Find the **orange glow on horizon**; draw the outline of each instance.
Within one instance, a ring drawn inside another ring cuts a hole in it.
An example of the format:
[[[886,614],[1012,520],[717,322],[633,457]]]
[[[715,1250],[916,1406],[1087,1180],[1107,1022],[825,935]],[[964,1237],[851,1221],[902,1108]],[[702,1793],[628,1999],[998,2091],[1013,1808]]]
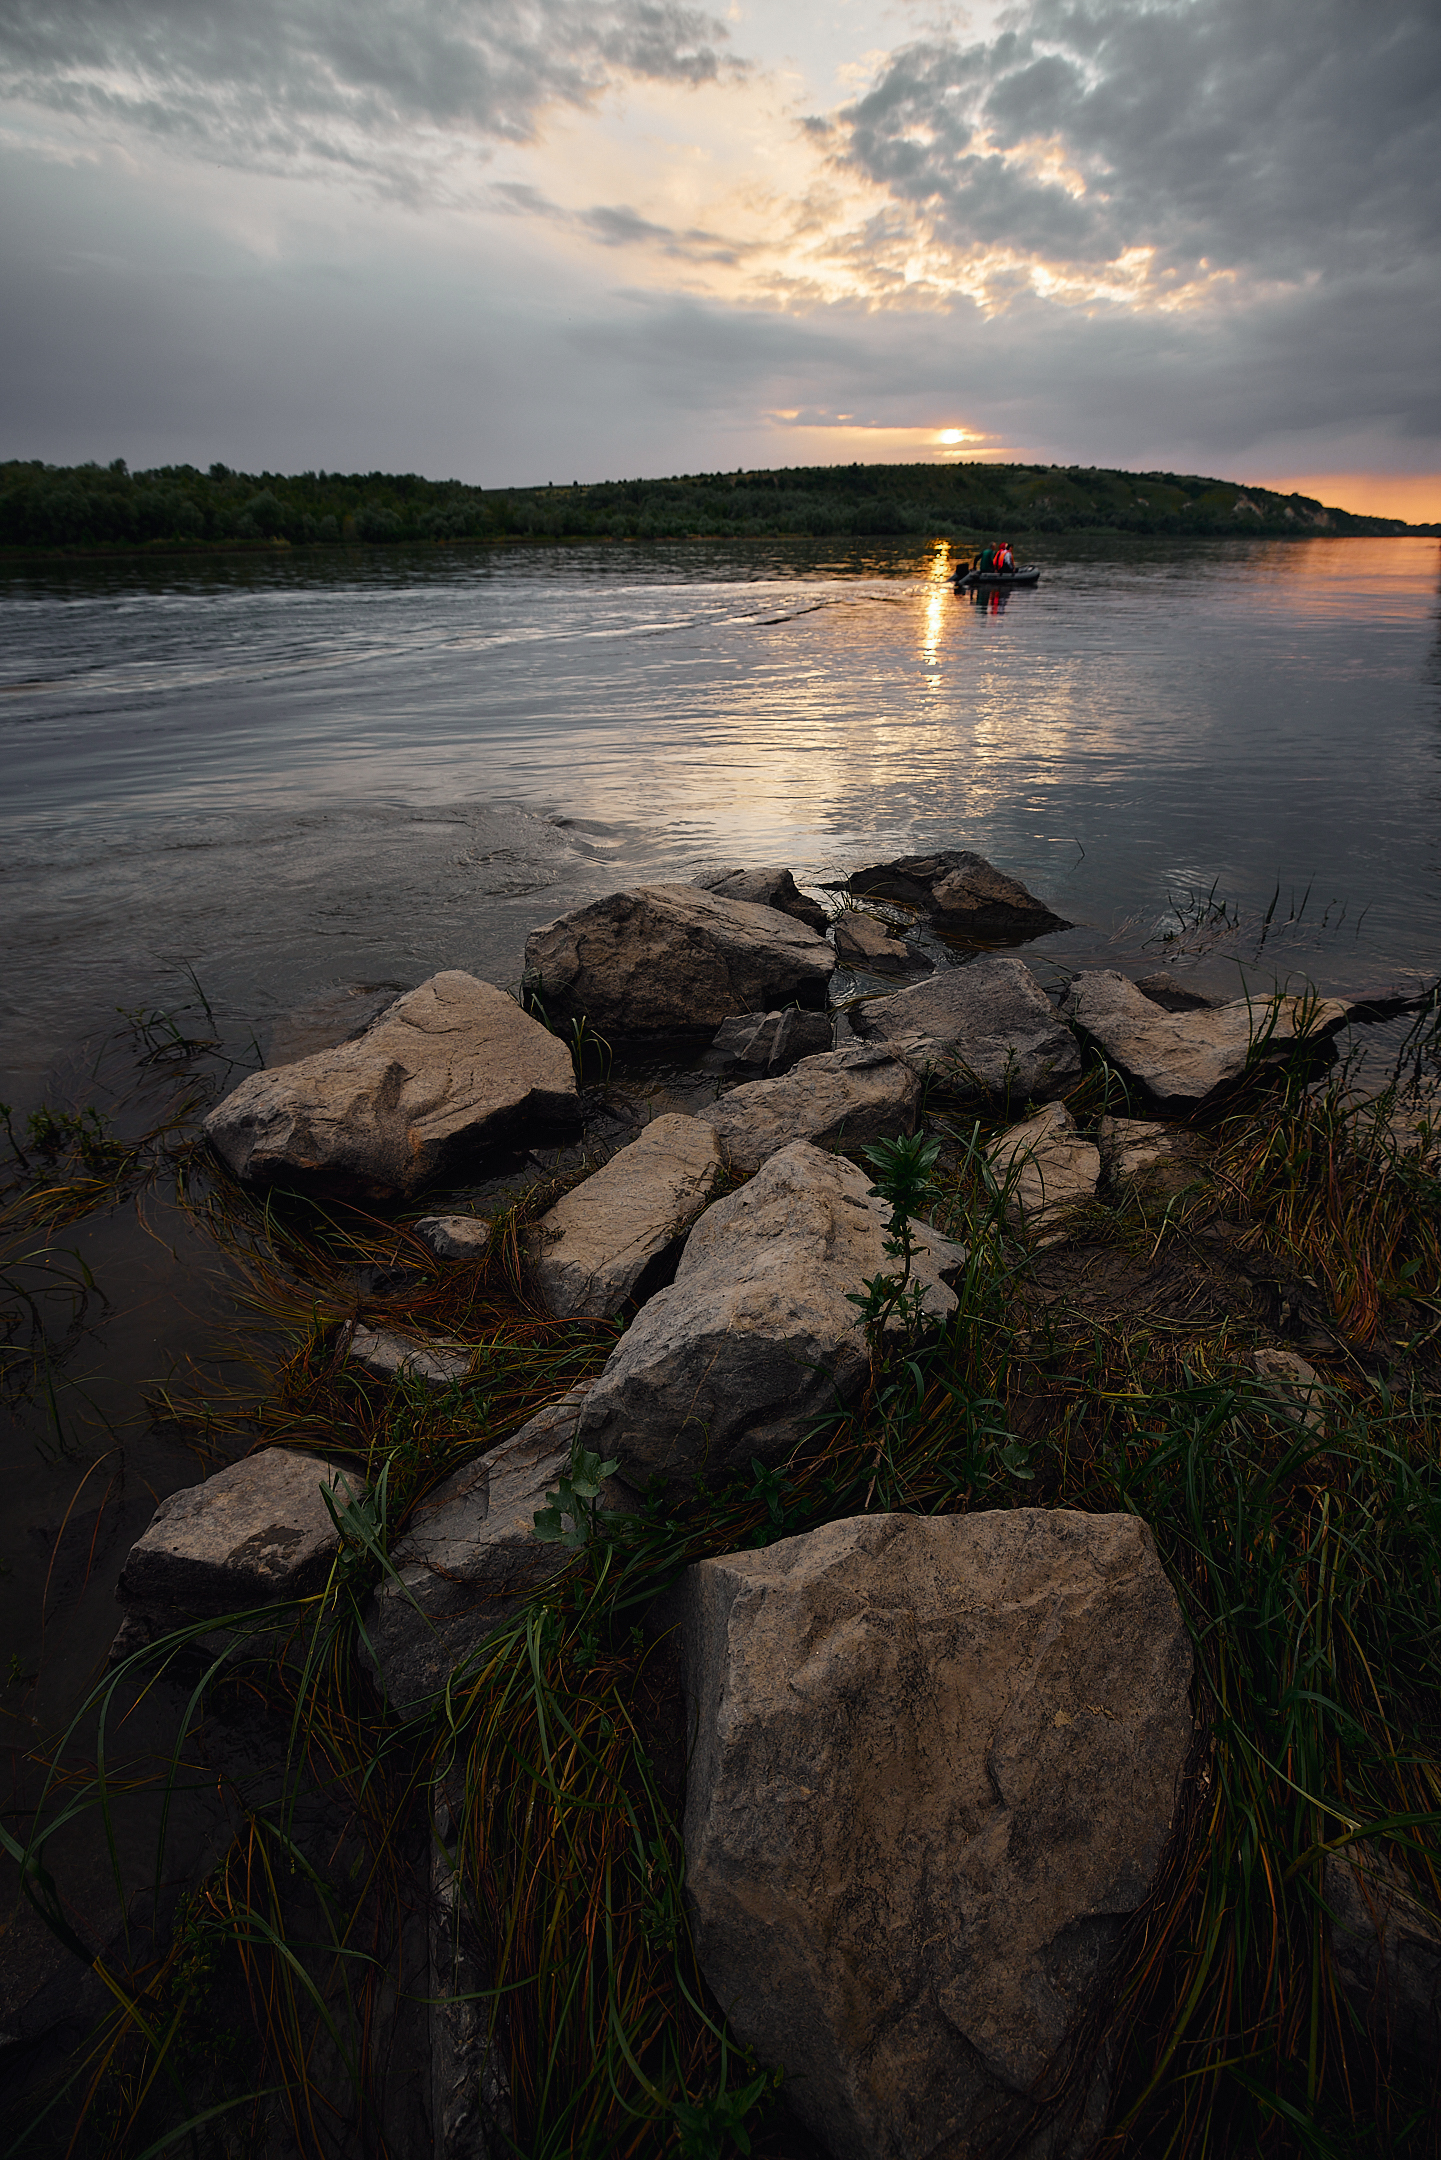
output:
[[[1315,498],[1326,505],[1359,514],[1399,518],[1411,523],[1441,522],[1441,473],[1399,474],[1380,472],[1345,472],[1277,477],[1253,476],[1251,484],[1286,493],[1294,492]]]

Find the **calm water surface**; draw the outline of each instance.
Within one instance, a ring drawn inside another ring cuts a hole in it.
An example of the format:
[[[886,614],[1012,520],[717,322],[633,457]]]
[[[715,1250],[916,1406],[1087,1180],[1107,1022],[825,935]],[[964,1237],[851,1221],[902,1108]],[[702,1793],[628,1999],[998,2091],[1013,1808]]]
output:
[[[1037,542],[1044,583],[993,611],[953,596],[943,554],[793,546],[539,549],[11,569],[0,578],[1,1095],[25,1108],[50,1091],[84,1101],[88,1058],[121,1007],[183,1003],[193,969],[232,1043],[281,1059],[341,1033],[354,984],[413,981],[448,965],[513,982],[529,928],[616,885],[724,864],[786,862],[812,883],[900,850],[968,845],[1022,878],[1076,926],[1027,949],[1036,966],[1176,964],[1215,984],[1306,977],[1338,989],[1435,974],[1441,963],[1441,690],[1435,541],[1269,543]],[[4,1692],[7,1716],[45,1719],[90,1670],[113,1625],[112,1580],[158,1495],[198,1474],[184,1448],[147,1429],[144,1392],[202,1352],[226,1290],[195,1234],[156,1203],[144,1236],[128,1214],[65,1235],[104,1293],[64,1350],[60,1412],[25,1405],[2,1460],[10,1503],[0,1541],[0,1622],[42,1684]]]

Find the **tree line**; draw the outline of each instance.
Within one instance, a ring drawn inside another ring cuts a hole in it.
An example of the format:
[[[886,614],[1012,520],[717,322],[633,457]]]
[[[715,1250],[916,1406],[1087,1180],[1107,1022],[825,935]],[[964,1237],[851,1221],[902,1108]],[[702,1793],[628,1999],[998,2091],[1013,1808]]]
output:
[[[1390,534],[1441,529],[1350,513],[1307,498],[1200,476],[1090,468],[981,463],[829,466],[515,488],[482,488],[410,474],[241,474],[217,462],[204,471],[182,464],[133,473],[119,460],[68,467],[16,460],[0,464],[0,550],[49,552],[454,543],[506,539],[849,538],[982,539],[989,536],[1098,531],[1147,534],[1246,535]]]

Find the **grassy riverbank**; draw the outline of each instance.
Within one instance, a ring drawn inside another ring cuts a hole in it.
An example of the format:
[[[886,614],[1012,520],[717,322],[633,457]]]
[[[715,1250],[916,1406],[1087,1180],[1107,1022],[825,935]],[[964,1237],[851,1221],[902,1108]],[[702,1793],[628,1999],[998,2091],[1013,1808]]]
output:
[[[1098,532],[1172,536],[1281,537],[1392,535],[1439,530],[1325,506],[1314,499],[1202,476],[1071,467],[968,463],[790,468],[540,487],[476,487],[409,474],[239,474],[226,467],[168,467],[132,475],[120,459],[108,467],[59,468],[19,461],[0,464],[0,552],[96,553],[444,544],[524,538],[585,539],[944,537]]]
[[[1168,1869],[1130,1931],[1105,2027],[1089,2039],[1117,2062],[1108,2156],[1436,2153],[1436,2063],[1386,2055],[1337,1988],[1327,1940],[1326,1859],[1364,1842],[1389,1854],[1433,1912],[1441,1905],[1441,1351],[1441,1194],[1434,1159],[1391,1124],[1392,1099],[1361,1103],[1299,1070],[1262,1072],[1197,1130],[1197,1168],[1179,1191],[1138,1184],[1071,1219],[1064,1243],[1037,1247],[1016,1228],[984,1155],[988,1134],[932,1088],[926,1114],[942,1149],[927,1213],[971,1248],[957,1313],[943,1335],[873,1374],[862,1402],[818,1426],[788,1464],[626,1521],[581,1519],[573,1564],[424,1711],[404,1724],[383,1714],[360,1657],[365,1599],[406,1508],[443,1474],[604,1361],[614,1327],[553,1321],[530,1297],[515,1231],[555,1197],[549,1180],[517,1198],[484,1260],[438,1268],[397,1218],[244,1193],[170,1123],[119,1151],[92,1125],[31,1137],[7,1199],[9,1227],[29,1234],[153,1177],[172,1179],[243,1280],[255,1386],[222,1399],[159,1402],[212,1464],[256,1444],[294,1440],[363,1465],[382,1498],[347,1521],[347,1546],[326,1590],[289,1615],[290,1640],[223,1667],[178,1638],[139,1654],[80,1715],[23,1845],[31,1895],[65,1929],[62,1819],[152,1804],[164,1777],[125,1756],[124,1706],[162,1670],[188,1708],[169,1777],[176,1788],[224,1789],[230,1832],[168,1924],[103,1973],[105,2012],[48,2090],[29,2088],[7,2127],[27,2153],[406,2153],[421,2026],[437,1789],[472,1935],[464,1946],[517,2154],[809,2154],[769,2076],[734,2047],[695,1967],[683,1902],[684,1737],[673,1643],[647,1616],[683,1564],[865,1510],[951,1511],[1029,1505],[1136,1511],[1151,1527],[1194,1634],[1199,1732]],[[345,1330],[357,1318],[475,1343],[471,1375],[447,1394],[370,1382],[344,1361]],[[1322,1378],[1311,1402],[1267,1391],[1252,1356],[1266,1342],[1301,1350]],[[1093,1066],[1069,1100],[1081,1128],[1129,1109],[1113,1073]],[[189,1113],[203,1092],[205,1050],[176,1049]],[[1409,1071],[1435,1060],[1431,1021],[1411,1044]],[[1085,2063],[1040,2099],[1064,2107]]]

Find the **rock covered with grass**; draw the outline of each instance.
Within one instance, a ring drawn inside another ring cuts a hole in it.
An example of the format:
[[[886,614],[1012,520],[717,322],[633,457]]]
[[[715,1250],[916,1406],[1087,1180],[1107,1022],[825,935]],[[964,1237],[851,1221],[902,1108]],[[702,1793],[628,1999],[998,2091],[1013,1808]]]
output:
[[[1067,1214],[1095,1197],[1101,1171],[1101,1154],[1095,1143],[1082,1137],[1071,1114],[1062,1103],[1051,1103],[993,1140],[987,1152],[994,1176],[1008,1187],[1007,1212],[1033,1234],[1043,1231],[1052,1239]]]
[[[1302,1039],[1320,1044],[1352,1015],[1352,1003],[1337,999],[1278,997],[1168,1012],[1118,970],[1079,973],[1070,987],[1065,1007],[1081,1031],[1119,1072],[1163,1106],[1184,1110],[1204,1103],[1240,1079],[1250,1064],[1288,1057]]]
[[[1027,2096],[1098,2000],[1125,1924],[1157,1880],[1192,1739],[1190,1638],[1147,1529],[1133,1516],[1024,1508],[959,1517],[880,1515],[851,1519],[691,1567],[682,1585],[685,1688],[694,1744],[685,1811],[686,1883],[703,1974],[734,2030],[766,2066],[784,2067],[788,2103],[831,2154],[862,2160],[985,2150],[1027,2126]],[[1105,2064],[1094,2065],[1076,2088],[1083,2137],[1027,2150],[1082,2151],[1099,2128],[1107,2094]]]
[[[1056,1012],[1034,973],[1018,958],[982,953],[964,965],[894,994],[850,1006],[846,1017],[854,1034],[869,1043],[889,1045],[919,1071],[933,1071],[951,1094],[985,1100],[1047,1101],[1066,1092],[1080,1078],[1081,1058],[1075,1037]]]
[[[391,1703],[404,1712],[444,1686],[452,1671],[498,1628],[517,1616],[525,1599],[570,1558],[565,1544],[541,1542],[534,1534],[535,1517],[570,1467],[572,1446],[587,1389],[583,1384],[548,1406],[503,1443],[472,1460],[436,1486],[414,1511],[365,1614],[366,1658]]]
[[[743,1084],[701,1111],[698,1117],[716,1133],[729,1166],[747,1175],[794,1140],[806,1140],[819,1147],[848,1146],[914,1131],[921,1093],[917,1074],[885,1048],[861,1045],[803,1059],[782,1077]]]
[[[812,927],[775,908],[712,893],[678,882],[613,893],[532,933],[526,942],[523,987],[555,1024],[583,1019],[601,1035],[621,1042],[712,1033],[727,1017],[792,1005],[822,1009],[837,956],[831,944]]]
[[[252,1183],[309,1186],[367,1197],[406,1196],[447,1175],[458,1174],[521,1128],[578,1120],[577,1090],[569,1049],[504,992],[461,971],[439,973],[389,1006],[354,1039],[287,1066],[252,1074],[210,1111],[203,1131],[234,1174]]]
[[[658,1286],[668,1264],[672,1266],[694,1221],[707,1205],[724,1170],[723,1149],[715,1131],[703,1119],[671,1113],[654,1120],[634,1141],[552,1207],[526,1236],[526,1252],[545,1303],[557,1317],[614,1315],[632,1298]]]
[[[862,1170],[801,1140],[774,1154],[745,1186],[711,1206],[691,1234],[672,1285],[649,1300],[612,1355],[581,1411],[580,1438],[587,1448],[618,1461],[620,1479],[641,1492],[656,1475],[685,1493],[698,1475],[711,1484],[757,1457],[770,1463],[786,1455],[818,1417],[855,1396],[867,1375],[867,1346],[856,1308],[846,1295],[895,1267],[885,1248],[887,1213]],[[943,1275],[965,1264],[962,1250],[920,1224],[913,1272],[929,1320],[941,1321],[957,1302]]]

